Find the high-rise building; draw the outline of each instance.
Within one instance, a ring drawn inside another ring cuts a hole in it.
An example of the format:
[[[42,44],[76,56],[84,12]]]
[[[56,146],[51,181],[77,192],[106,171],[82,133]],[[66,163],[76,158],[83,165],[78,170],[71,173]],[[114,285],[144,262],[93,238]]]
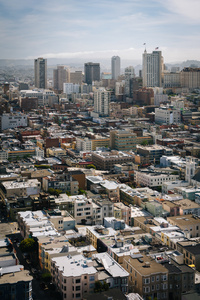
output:
[[[100,81],[100,65],[101,64],[97,63],[87,62],[89,63],[85,63],[84,67],[85,77],[85,83],[90,84],[92,84],[93,81]]]
[[[108,116],[109,114],[109,110],[110,96],[110,92],[105,90],[104,88],[98,88],[100,89],[96,89],[96,91],[94,93],[94,112],[99,113],[100,116]]]
[[[112,75],[112,79],[113,79],[117,80],[120,75],[120,57],[118,56],[113,56],[111,59],[111,65]]]
[[[35,87],[40,88],[46,89],[47,87],[47,60],[42,58],[39,58],[34,60],[34,64],[35,82]]]
[[[70,73],[69,69],[65,69],[65,67],[63,66],[57,66],[57,69],[54,69],[53,72],[53,86],[55,90],[62,91],[63,89],[63,83],[66,83],[70,82]]]
[[[134,77],[135,79],[135,72],[133,66],[128,66],[130,67],[125,68],[125,94],[127,97],[131,97],[131,81]]]
[[[70,72],[70,83],[79,84],[81,85],[83,80],[83,75],[82,71],[77,71],[73,72]]]
[[[162,85],[163,62],[163,59],[161,51],[154,51],[151,53],[147,53],[146,48],[143,54],[143,68],[142,72],[143,78],[143,87],[161,87]]]

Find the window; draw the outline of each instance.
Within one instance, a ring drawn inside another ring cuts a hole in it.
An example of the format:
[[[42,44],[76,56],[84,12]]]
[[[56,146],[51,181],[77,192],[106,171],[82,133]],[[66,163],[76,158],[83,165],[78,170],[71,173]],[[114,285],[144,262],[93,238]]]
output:
[[[160,276],[158,274],[156,277],[156,281],[159,281],[160,280]]]
[[[150,282],[150,278],[144,278],[143,282],[145,283],[143,284],[149,284]]]
[[[80,291],[81,287],[80,286],[76,286],[76,291]]]
[[[144,293],[149,293],[150,292],[150,288],[148,286],[143,288]]]
[[[160,289],[160,285],[158,283],[156,286],[156,290],[159,290]]]
[[[161,276],[161,280],[166,281],[167,279],[167,275],[165,274]]]
[[[119,284],[118,283],[118,278],[115,278],[114,281],[115,285]]]
[[[122,284],[126,284],[127,282],[127,278],[122,278],[121,282]]]
[[[78,292],[76,295],[76,298],[80,298],[81,296],[80,292],[79,294]]]
[[[90,276],[89,280],[92,281],[96,280],[95,279],[95,277],[94,276]]]
[[[152,285],[151,288],[153,292],[155,289],[155,285]]]
[[[76,279],[76,284],[81,282],[81,280],[80,279]]]
[[[94,283],[90,283],[89,288],[92,289],[94,288]]]
[[[155,282],[155,276],[152,276],[151,281],[154,282]]]
[[[87,276],[84,276],[84,279],[87,279]]]

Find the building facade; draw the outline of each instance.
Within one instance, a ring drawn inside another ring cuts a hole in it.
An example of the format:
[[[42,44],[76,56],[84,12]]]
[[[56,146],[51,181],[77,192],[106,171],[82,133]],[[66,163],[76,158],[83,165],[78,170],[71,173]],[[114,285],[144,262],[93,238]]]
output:
[[[34,65],[35,83],[35,87],[40,88],[46,89],[47,87],[47,60],[43,58],[38,58],[34,60]]]
[[[85,79],[85,83],[89,84],[91,85],[93,81],[100,81],[100,65],[101,64],[97,63],[87,62],[89,63],[85,63],[84,67]]]
[[[143,87],[161,87],[162,85],[162,79],[163,63],[163,59],[161,51],[154,51],[151,53],[147,53],[146,48],[143,54],[143,68],[142,72],[143,78]]]
[[[120,57],[118,56],[113,56],[111,59],[111,65],[112,75],[112,79],[117,80],[120,75]]]

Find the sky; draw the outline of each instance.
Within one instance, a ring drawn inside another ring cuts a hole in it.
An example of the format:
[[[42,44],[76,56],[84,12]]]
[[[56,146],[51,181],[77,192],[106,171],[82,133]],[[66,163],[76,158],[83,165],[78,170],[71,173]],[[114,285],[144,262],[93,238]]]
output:
[[[134,61],[141,61],[144,48],[144,43],[146,43],[147,52],[151,52],[157,47],[161,50],[166,63],[180,62],[186,60],[200,60],[200,20],[199,16],[200,8],[200,0],[80,0],[0,0],[0,59],[31,59],[39,57],[50,58],[64,58],[68,59],[83,58],[95,61],[95,59],[108,58],[114,55],[118,55],[123,59],[130,59]]]

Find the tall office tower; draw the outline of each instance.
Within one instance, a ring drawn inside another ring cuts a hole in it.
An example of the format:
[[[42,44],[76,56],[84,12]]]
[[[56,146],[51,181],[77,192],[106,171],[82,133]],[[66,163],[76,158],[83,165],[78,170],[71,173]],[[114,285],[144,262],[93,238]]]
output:
[[[77,71],[73,72],[70,72],[70,83],[79,84],[81,85],[83,80],[83,75],[82,71]]]
[[[99,88],[94,91],[94,112],[99,113],[100,116],[109,116],[109,110],[110,96],[110,92],[105,90],[105,88]]]
[[[100,65],[99,63],[95,63],[89,62],[84,64],[85,79],[85,83],[90,84],[92,84],[93,81],[100,81]]]
[[[34,64],[35,80],[35,87],[40,88],[46,89],[47,87],[47,60],[42,58],[39,58],[34,60]]]
[[[128,66],[130,67],[125,68],[125,96],[130,97],[131,97],[131,81],[134,77],[135,79],[135,72],[133,66]]]
[[[154,51],[151,53],[147,53],[146,48],[143,54],[143,68],[142,72],[143,80],[143,87],[161,87],[162,85],[163,64],[163,59],[161,51]]]
[[[63,89],[63,83],[67,83],[70,82],[70,71],[69,69],[65,69],[65,67],[63,66],[57,66],[57,69],[54,69],[53,72],[53,86],[55,90],[62,91]]]
[[[120,75],[120,57],[118,56],[113,56],[111,59],[111,65],[112,75],[112,79],[113,79],[117,80]]]

